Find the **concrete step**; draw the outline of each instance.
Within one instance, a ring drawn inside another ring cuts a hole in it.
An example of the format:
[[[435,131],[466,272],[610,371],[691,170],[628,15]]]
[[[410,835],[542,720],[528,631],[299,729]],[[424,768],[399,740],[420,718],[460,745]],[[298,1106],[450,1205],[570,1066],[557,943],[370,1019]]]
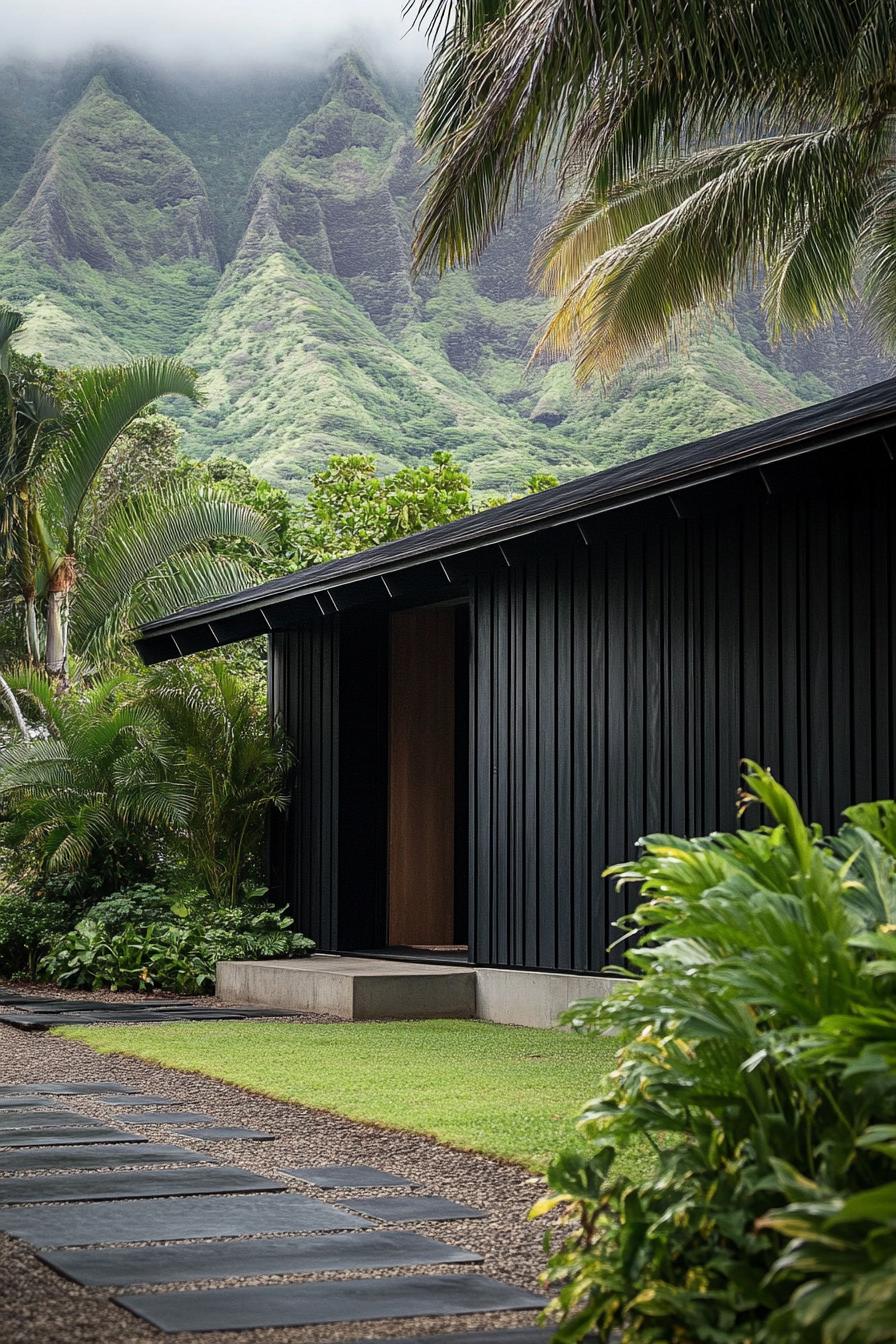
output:
[[[475,968],[318,954],[304,959],[226,962],[217,964],[216,995],[227,1004],[249,1004],[286,1012],[309,1012],[331,1015],[347,1020],[437,1018],[472,1018],[476,1016],[477,978]]]

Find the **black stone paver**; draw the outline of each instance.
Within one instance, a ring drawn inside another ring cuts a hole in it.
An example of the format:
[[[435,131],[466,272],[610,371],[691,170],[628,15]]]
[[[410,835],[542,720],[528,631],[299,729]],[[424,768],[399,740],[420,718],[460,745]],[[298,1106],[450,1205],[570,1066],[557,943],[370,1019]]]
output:
[[[373,1198],[352,1198],[338,1203],[334,1206],[367,1216],[373,1216],[391,1222],[440,1221],[473,1218],[478,1219],[488,1216],[483,1210],[460,1204],[440,1197],[422,1196],[384,1196]]]
[[[10,1171],[68,1170],[114,1168],[131,1166],[167,1165],[181,1163],[217,1165],[217,1160],[209,1155],[176,1145],[137,1143],[121,1145],[91,1144],[39,1148],[9,1152],[0,1149],[0,1172]]]
[[[367,1166],[359,1165],[330,1165],[310,1168],[280,1168],[284,1173],[322,1189],[353,1189],[357,1188],[399,1186],[413,1188],[418,1182]]]
[[[81,1128],[56,1127],[51,1129],[35,1129],[5,1130],[0,1133],[0,1151],[7,1148],[50,1146],[90,1143],[115,1143],[138,1144],[146,1141],[141,1136],[109,1126],[85,1123]]]
[[[19,1130],[27,1127],[37,1130],[48,1128],[60,1129],[69,1126],[81,1126],[90,1122],[89,1118],[80,1113],[73,1112],[62,1109],[27,1108],[20,1111],[11,1109],[0,1111],[0,1145],[2,1145],[4,1130]]]
[[[482,1312],[540,1308],[545,1301],[531,1293],[479,1274],[453,1275],[418,1275],[365,1279],[344,1279],[335,1284],[331,1282],[201,1290],[117,1296],[113,1300],[167,1333],[307,1325],[368,1320],[397,1320],[408,1317],[473,1314]]]
[[[16,1203],[45,1203],[91,1201],[108,1201],[239,1192],[270,1192],[284,1189],[283,1184],[240,1168],[222,1165],[171,1170],[139,1170],[124,1172],[110,1171],[85,1174],[80,1173],[3,1179],[0,1183],[0,1206]],[[4,1227],[4,1214],[0,1209],[0,1227]]]
[[[46,1095],[87,1095],[98,1093],[134,1094],[135,1088],[114,1082],[47,1082],[43,1083],[28,1083],[4,1085],[0,1086],[0,1094],[15,1093]]]
[[[8,1094],[0,1097],[0,1113],[9,1110],[19,1110],[47,1109],[52,1107],[54,1103],[43,1096],[23,1094],[16,1095]]]
[[[128,1199],[106,1203],[0,1209],[0,1230],[39,1246],[107,1245],[134,1241],[136,1235],[146,1242],[337,1230],[370,1229],[371,1224],[314,1198],[289,1193],[285,1194],[148,1200],[139,1203]]]
[[[481,1263],[482,1256],[411,1232],[379,1231],[332,1233],[322,1236],[286,1237],[179,1245],[128,1246],[105,1249],[45,1251],[39,1258],[79,1284],[99,1286],[125,1286],[133,1284],[160,1284],[229,1278],[309,1274],[322,1272],[442,1264]]]
[[[202,1140],[220,1141],[233,1139],[244,1140],[271,1141],[276,1137],[272,1134],[240,1126],[215,1125],[196,1128],[182,1128],[177,1125],[177,1133],[186,1137]]]
[[[191,1123],[198,1124],[204,1122],[215,1124],[215,1117],[199,1112],[194,1112],[183,1110],[174,1110],[154,1112],[124,1112],[117,1110],[114,1116],[117,1123],[146,1126],[180,1123],[184,1124]]]
[[[133,1094],[126,1096],[113,1096],[97,1098],[102,1104],[114,1108],[131,1108],[147,1106],[152,1107],[175,1107],[182,1108],[183,1104],[159,1095],[147,1094]]]

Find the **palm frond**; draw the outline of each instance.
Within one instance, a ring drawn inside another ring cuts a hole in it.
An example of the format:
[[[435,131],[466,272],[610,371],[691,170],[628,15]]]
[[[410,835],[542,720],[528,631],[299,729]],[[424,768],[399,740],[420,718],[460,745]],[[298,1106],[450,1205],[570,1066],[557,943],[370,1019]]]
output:
[[[195,372],[180,360],[169,358],[144,358],[125,365],[82,370],[76,375],[70,397],[74,408],[63,439],[43,483],[43,510],[59,530],[65,546],[70,552],[77,519],[86,495],[114,444],[135,417],[160,397],[178,395],[196,402],[198,395]]]
[[[886,349],[893,350],[896,345],[896,175],[890,173],[880,183],[874,195],[860,239],[860,253],[863,265],[861,291],[868,319],[879,342]]]
[[[209,547],[225,538],[240,538],[263,548],[272,543],[272,527],[256,512],[212,492],[201,493],[180,484],[161,492],[145,493],[124,501],[109,512],[101,531],[84,554],[84,574],[77,591],[72,623],[73,647],[94,653],[110,649],[132,624],[250,586],[255,577],[249,567],[210,553]]]
[[[640,170],[661,142],[673,146],[755,121],[758,106],[789,124],[829,106],[831,90],[851,52],[866,3],[851,7],[830,0],[759,1],[746,7],[719,0],[660,0],[648,6],[636,0],[595,0],[509,0],[467,37],[449,32],[438,47],[425,80],[418,132],[422,144],[436,162],[418,218],[415,252],[418,265],[433,260],[443,267],[474,259],[498,227],[526,184],[547,174],[585,172],[590,181],[612,147],[617,177]]]
[[[749,142],[739,155],[733,147],[707,157],[708,180],[666,212],[628,234],[626,227],[643,207],[638,191],[646,193],[646,214],[666,190],[675,195],[679,180],[687,182],[687,161],[632,187],[620,197],[618,217],[610,206],[602,217],[584,217],[580,237],[575,227],[544,255],[554,274],[570,276],[584,259],[589,238],[625,237],[588,264],[565,294],[538,345],[536,354],[572,353],[580,380],[615,372],[627,356],[650,353],[659,343],[673,341],[679,316],[727,301],[744,281],[756,281],[762,268],[770,269],[778,288],[771,296],[778,313],[813,310],[824,321],[848,298],[851,267],[842,265],[842,250],[851,248],[854,265],[858,221],[872,184],[856,185],[856,162],[873,162],[879,135],[870,133],[857,148],[856,136],[841,130]],[[839,222],[840,256],[837,260],[808,229],[810,216]],[[817,274],[810,269],[813,257],[821,266]],[[805,239],[801,252],[796,249],[794,239]],[[788,277],[786,261],[793,256],[793,269]]]
[[[10,345],[13,336],[22,328],[25,320],[23,314],[5,305],[0,305],[0,373],[6,373],[9,367]]]

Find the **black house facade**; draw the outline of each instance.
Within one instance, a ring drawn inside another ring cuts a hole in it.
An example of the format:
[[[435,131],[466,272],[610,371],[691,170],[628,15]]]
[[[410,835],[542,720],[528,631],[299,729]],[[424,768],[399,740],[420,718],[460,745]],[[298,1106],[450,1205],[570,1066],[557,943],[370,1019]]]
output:
[[[649,832],[698,833],[735,826],[739,760],[747,755],[771,767],[812,819],[833,827],[844,805],[893,794],[896,787],[896,380],[812,408],[623,465],[440,528],[308,570],[144,627],[137,648],[152,663],[263,633],[269,638],[269,703],[297,750],[289,811],[273,823],[270,844],[271,885],[322,951],[393,953],[469,961],[478,966],[597,973],[606,962],[624,899],[600,878],[603,867],[632,854],[637,837]]]

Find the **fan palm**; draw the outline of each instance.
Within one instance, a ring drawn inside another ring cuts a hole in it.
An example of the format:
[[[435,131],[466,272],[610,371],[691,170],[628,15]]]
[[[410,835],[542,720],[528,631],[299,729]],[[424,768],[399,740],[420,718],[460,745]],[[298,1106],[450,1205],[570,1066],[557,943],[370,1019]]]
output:
[[[896,106],[896,0],[671,0],[415,0],[409,5],[438,41],[426,80],[419,126],[421,142],[435,164],[418,222],[417,261],[449,266],[479,255],[529,182],[558,181],[566,203],[538,246],[534,271],[559,302],[539,349],[573,355],[580,378],[615,372],[626,358],[673,340],[682,317],[722,303],[747,282],[762,284],[770,329],[810,329],[848,311],[858,295],[883,348],[896,349],[896,168],[892,159]]]
[[[3,816],[2,840],[5,845],[26,850],[44,873],[90,874],[95,883],[104,879],[108,891],[151,874],[160,843],[183,827],[189,811],[189,794],[177,777],[175,759],[161,739],[151,709],[138,703],[134,679],[119,673],[100,679],[86,691],[59,697],[56,680],[39,669],[24,667],[8,673],[9,684],[39,728],[29,740],[16,742],[0,750],[0,800]]]
[[[133,622],[243,587],[254,577],[247,567],[215,554],[212,544],[222,537],[240,537],[263,548],[270,540],[270,528],[257,514],[214,493],[175,483],[165,491],[136,493],[111,509],[94,529],[84,527],[87,500],[106,459],[134,418],[160,397],[173,394],[196,400],[196,374],[179,360],[145,358],[123,365],[73,371],[66,379],[64,400],[13,366],[9,342],[22,325],[21,314],[0,307],[0,525],[7,576],[24,605],[25,647],[29,661],[65,682],[70,636],[80,652],[94,656],[108,650]]]

